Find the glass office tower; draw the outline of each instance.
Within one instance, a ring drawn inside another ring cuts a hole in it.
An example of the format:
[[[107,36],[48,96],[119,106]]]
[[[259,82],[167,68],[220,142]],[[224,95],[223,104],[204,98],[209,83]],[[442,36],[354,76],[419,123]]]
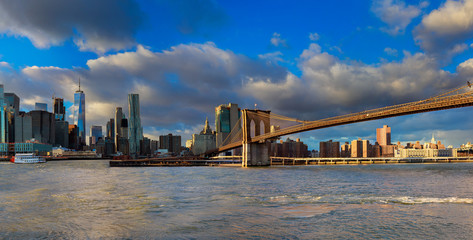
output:
[[[80,80],[79,83],[79,87],[78,91],[75,92],[74,97],[74,124],[77,125],[78,129],[78,133],[79,141],[80,144],[85,145],[86,134],[86,130],[85,125],[86,127],[85,116],[85,96],[84,92],[80,90]]]
[[[140,115],[139,94],[128,94],[129,120],[129,151],[131,156],[135,157],[140,154],[140,142],[143,138],[143,131],[141,125]]]

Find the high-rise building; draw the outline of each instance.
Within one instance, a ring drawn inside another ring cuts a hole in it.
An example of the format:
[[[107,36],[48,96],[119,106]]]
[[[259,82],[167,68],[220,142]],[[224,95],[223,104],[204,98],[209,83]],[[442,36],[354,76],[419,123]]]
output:
[[[15,116],[18,115],[20,108],[20,99],[16,94],[12,93],[4,93],[4,99],[6,106],[14,110]]]
[[[181,149],[181,136],[174,136],[171,134],[167,134],[169,135],[161,135],[159,138],[159,145],[160,145],[159,149],[167,149],[169,153],[180,153]]]
[[[119,149],[120,141],[119,141],[122,136],[122,121],[124,117],[121,106],[116,108],[115,117],[115,130],[114,128],[115,136],[115,143],[116,147],[115,147],[117,151],[121,151]]]
[[[384,125],[383,128],[377,128],[376,133],[377,131],[377,141],[380,146],[392,145],[391,144],[391,128],[386,125]]]
[[[90,131],[90,140],[92,140],[88,143],[91,145],[95,145],[99,138],[103,138],[102,127],[103,126],[91,126]]]
[[[129,151],[131,156],[135,157],[140,154],[140,142],[143,138],[143,130],[141,124],[140,114],[140,110],[139,95],[137,94],[129,94],[128,97],[129,119],[129,123],[128,127],[129,131]]]
[[[79,89],[75,92],[74,97],[74,125],[77,125],[78,130],[78,134],[79,144],[83,146],[84,145],[85,145],[86,134],[85,129],[86,131],[85,125],[86,127],[85,110],[85,96],[84,92],[80,89],[80,78],[79,80]]]
[[[32,137],[36,140],[42,143],[53,144],[55,143],[55,120],[53,114],[49,112],[45,111],[37,110],[28,112],[27,114],[31,115],[32,123]]]
[[[62,98],[53,98],[53,112],[55,116],[55,119],[61,121],[65,121],[65,116],[66,112],[64,104],[64,99]]]
[[[219,147],[227,138],[232,139],[237,133],[241,128],[241,123],[240,119],[241,115],[241,111],[237,104],[230,103],[227,105],[221,105],[215,108],[215,117],[216,139],[216,147]],[[229,137],[232,130],[234,135]]]
[[[4,89],[3,84],[0,84],[0,142],[5,143],[14,141],[14,121],[15,111],[11,106],[10,108],[10,103],[8,99],[5,95],[9,95],[4,93]],[[13,105],[15,104],[14,102]],[[19,107],[19,102],[18,105]]]
[[[74,124],[70,125],[69,126],[69,132],[68,130],[69,136],[69,148],[72,149],[77,149],[79,148],[78,137],[78,130],[77,125],[72,125]]]
[[[56,118],[55,123],[55,146],[59,146],[67,148],[69,147],[69,124],[67,121],[61,120],[57,120]],[[57,116],[56,114],[55,117]]]
[[[32,139],[32,119],[30,114],[26,114],[25,112],[19,112],[15,117],[14,123],[15,127],[15,137],[14,141],[18,143],[24,142],[28,141]]]
[[[35,103],[35,110],[38,111],[48,111],[47,108],[47,104],[45,103]]]
[[[199,133],[201,134],[193,134],[192,137],[191,147],[194,155],[199,155],[204,153],[208,151],[209,150],[215,149],[216,143],[216,136],[214,131],[212,131],[209,125],[208,119],[206,119],[204,129]]]
[[[336,157],[340,157],[340,143],[338,142],[332,142],[332,140],[330,140],[326,142],[320,142],[319,145],[319,151],[320,149],[319,155],[321,158]]]
[[[359,158],[363,157],[363,142],[360,138],[357,140],[353,140],[351,143],[351,157],[355,158]]]
[[[106,136],[110,141],[114,142],[115,140],[115,121],[112,117],[107,123]]]

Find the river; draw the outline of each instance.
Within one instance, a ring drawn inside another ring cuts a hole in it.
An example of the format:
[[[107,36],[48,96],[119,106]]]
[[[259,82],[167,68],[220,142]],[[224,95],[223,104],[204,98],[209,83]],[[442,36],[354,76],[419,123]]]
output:
[[[61,161],[42,164],[27,165],[0,163],[0,239],[243,239],[370,239],[374,238],[393,239],[473,239],[473,163],[438,164],[358,165],[328,166],[302,166],[255,168],[214,167],[124,168],[110,168],[107,161]]]

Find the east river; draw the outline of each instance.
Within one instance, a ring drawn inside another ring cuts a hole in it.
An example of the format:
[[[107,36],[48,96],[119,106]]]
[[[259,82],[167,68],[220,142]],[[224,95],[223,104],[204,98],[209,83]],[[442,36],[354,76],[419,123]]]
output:
[[[370,239],[374,238],[393,239],[473,239],[473,163],[443,164],[356,165],[330,166],[310,166],[254,168],[198,167],[143,168],[108,168],[108,161],[65,161],[31,165],[0,163],[0,239],[267,239]]]

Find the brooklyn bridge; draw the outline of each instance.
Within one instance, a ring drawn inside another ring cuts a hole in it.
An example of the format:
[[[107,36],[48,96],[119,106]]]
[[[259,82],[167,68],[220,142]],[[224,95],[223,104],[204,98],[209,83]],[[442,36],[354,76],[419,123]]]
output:
[[[473,91],[471,91],[471,85],[468,81],[467,85],[460,87],[430,98],[423,100],[368,110],[360,112],[311,121],[306,121],[275,114],[269,111],[254,109],[245,109],[241,110],[241,116],[233,128],[228,136],[216,149],[208,151],[206,154],[211,155],[237,148],[242,147],[242,166],[264,166],[269,165],[270,159],[266,142],[282,136],[308,131],[342,125],[406,115],[464,107],[473,106]]]

